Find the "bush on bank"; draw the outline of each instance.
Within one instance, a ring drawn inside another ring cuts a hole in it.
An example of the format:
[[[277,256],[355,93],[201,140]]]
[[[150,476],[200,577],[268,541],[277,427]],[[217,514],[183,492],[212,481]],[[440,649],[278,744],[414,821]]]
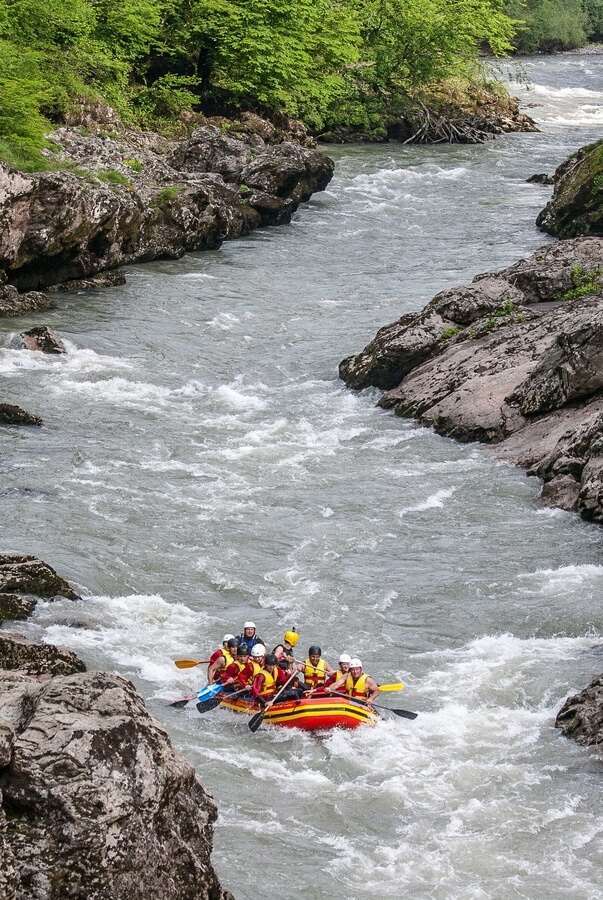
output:
[[[507,0],[506,9],[509,16],[520,22],[513,44],[516,50],[521,53],[544,52],[582,47],[590,41],[603,41],[603,0]]]
[[[515,24],[504,10],[504,0],[321,0],[119,0],[0,0],[0,157],[22,169],[33,170],[49,166],[42,152],[52,123],[64,121],[80,99],[101,99],[116,109],[124,121],[138,126],[174,129],[184,111],[195,108],[211,112],[251,108],[268,114],[279,112],[298,117],[317,131],[345,124],[375,130],[406,104],[415,89],[449,78],[478,78],[480,49],[487,45],[496,55],[510,51]]]

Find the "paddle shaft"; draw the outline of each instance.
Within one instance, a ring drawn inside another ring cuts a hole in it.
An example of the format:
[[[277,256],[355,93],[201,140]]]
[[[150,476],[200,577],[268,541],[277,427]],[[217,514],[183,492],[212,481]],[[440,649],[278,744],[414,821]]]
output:
[[[353,698],[348,695],[326,689],[325,693],[351,700],[361,703],[367,706],[373,706],[380,709],[386,710],[402,717],[412,719],[416,718],[418,714],[408,710],[398,708],[396,709],[372,702],[366,701],[361,698]]]
[[[267,704],[265,708],[253,716],[251,720],[249,721],[248,726],[252,732],[257,731],[261,724],[265,715],[293,680],[300,674],[295,671],[279,691],[275,695],[271,701]]]

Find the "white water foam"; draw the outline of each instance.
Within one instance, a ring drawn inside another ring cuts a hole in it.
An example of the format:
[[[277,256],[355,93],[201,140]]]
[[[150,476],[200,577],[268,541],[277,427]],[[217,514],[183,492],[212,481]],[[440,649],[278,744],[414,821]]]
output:
[[[161,596],[133,594],[122,596],[91,596],[79,601],[57,601],[53,603],[39,603],[33,623],[42,627],[44,640],[54,644],[65,645],[87,657],[93,656],[108,660],[121,669],[160,686],[158,696],[173,692],[182,681],[182,674],[173,664],[173,659],[185,655],[195,656],[198,651],[198,634],[205,631],[212,618],[206,613],[195,612],[183,604],[165,600]],[[78,628],[73,628],[67,622],[78,621]]]
[[[63,340],[67,351],[63,354],[51,354],[23,349],[0,348],[0,374],[10,377],[18,376],[30,372],[37,372],[55,375],[83,375],[117,369],[131,369],[133,364],[129,360],[100,354],[89,348],[79,348],[69,340]]]
[[[456,490],[456,486],[451,488],[443,489],[437,491],[418,504],[403,508],[399,513],[400,519],[410,513],[424,511],[441,508],[445,505],[445,501],[453,496]]]

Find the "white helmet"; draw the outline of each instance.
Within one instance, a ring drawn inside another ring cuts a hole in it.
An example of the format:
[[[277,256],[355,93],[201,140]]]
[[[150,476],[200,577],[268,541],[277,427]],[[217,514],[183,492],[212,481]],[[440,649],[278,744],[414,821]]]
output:
[[[265,646],[260,644],[256,644],[252,649],[251,654],[252,657],[262,657],[266,655],[266,650]]]
[[[350,668],[358,668],[362,669],[362,663],[360,659],[358,658],[352,658],[350,662]]]
[[[256,628],[255,623],[251,621],[246,621],[244,624],[244,629],[251,628]]]
[[[226,643],[227,641],[235,638],[236,637],[232,634],[225,634],[222,640],[222,643]]]
[[[342,653],[339,658],[339,663],[349,664],[352,662],[352,658],[349,654],[345,653]]]

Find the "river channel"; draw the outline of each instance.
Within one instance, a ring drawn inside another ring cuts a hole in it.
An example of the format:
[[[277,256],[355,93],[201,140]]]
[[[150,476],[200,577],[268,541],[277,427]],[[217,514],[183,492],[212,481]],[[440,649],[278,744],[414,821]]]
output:
[[[132,678],[220,805],[213,857],[221,879],[239,900],[346,900],[404,896],[414,900],[603,899],[603,833],[600,761],[556,733],[552,721],[562,699],[603,670],[603,532],[571,514],[539,508],[537,483],[477,445],[462,446],[374,407],[377,392],[351,393],[336,379],[339,359],[363,347],[379,326],[423,305],[437,291],[506,265],[548,240],[533,224],[551,189],[525,183],[533,172],[550,172],[573,150],[599,136],[603,125],[603,54],[587,53],[525,60],[506,69],[541,133],[505,136],[483,146],[406,147],[397,145],[329,148],[338,165],[332,185],[298,212],[291,226],[266,229],[210,252],[129,268],[127,286],[65,297],[44,319],[68,341],[69,354],[59,359],[10,348],[10,319],[0,324],[0,370],[4,398],[44,415],[46,429],[12,431],[3,437],[1,505],[4,549],[37,554],[85,590],[82,603],[40,604],[28,632],[73,648],[91,667],[110,668]],[[198,676],[176,671],[173,657],[206,653],[250,617],[270,645],[292,624],[331,659],[344,650],[361,655],[366,669],[382,680],[404,679],[408,689],[383,701],[419,711],[414,723],[387,715],[374,729],[317,737],[263,728],[254,735],[228,712],[173,711],[165,702],[197,685]]]

